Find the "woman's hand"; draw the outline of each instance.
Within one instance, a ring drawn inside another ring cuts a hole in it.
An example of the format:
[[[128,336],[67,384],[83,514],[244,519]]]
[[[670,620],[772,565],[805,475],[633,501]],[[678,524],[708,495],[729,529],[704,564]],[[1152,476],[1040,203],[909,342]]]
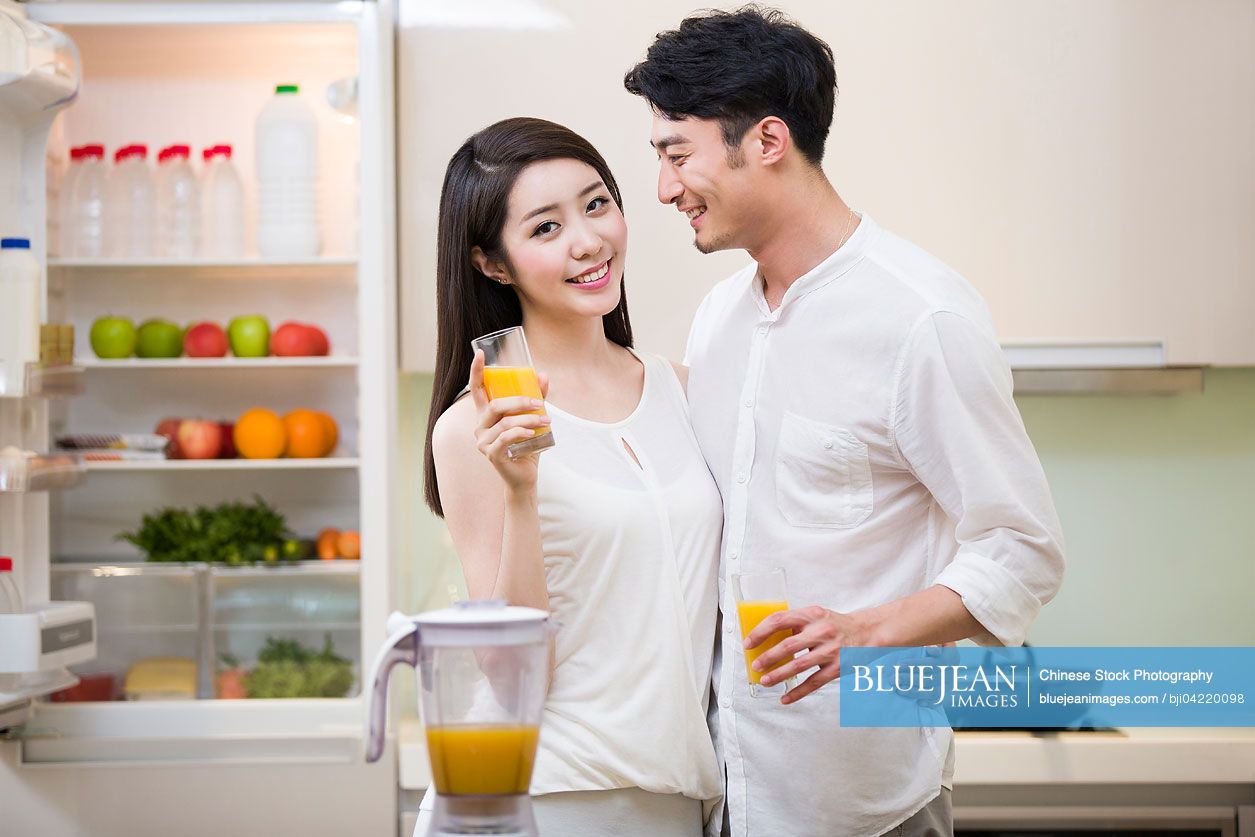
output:
[[[532,437],[535,429],[549,426],[550,420],[547,416],[526,412],[543,409],[545,402],[522,396],[495,399],[489,401],[483,385],[484,353],[477,350],[474,355],[469,377],[469,388],[478,416],[475,434],[477,448],[493,465],[509,489],[516,492],[534,489],[538,473],[538,454],[533,454],[511,459],[507,449],[509,445]],[[538,374],[542,397],[547,393],[547,378]]]

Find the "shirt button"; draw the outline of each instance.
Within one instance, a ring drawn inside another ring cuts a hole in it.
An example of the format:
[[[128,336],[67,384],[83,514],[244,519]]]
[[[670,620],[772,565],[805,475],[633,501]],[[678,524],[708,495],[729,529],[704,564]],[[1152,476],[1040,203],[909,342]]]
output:
[[[758,333],[761,335],[765,335],[768,330],[768,326],[760,326],[758,329]]]
[[[731,700],[727,697],[722,697],[719,702],[722,708],[727,709],[731,707]]]
[[[746,408],[752,407],[753,403],[752,399],[746,399],[743,403]]]
[[[738,483],[745,483],[747,478],[746,474],[743,472],[738,473],[736,478]]]
[[[828,439],[824,439],[822,444],[823,444],[824,449],[832,449],[833,445],[832,441]]]
[[[729,551],[729,556],[730,560],[736,560],[739,556],[739,552],[734,549]]]

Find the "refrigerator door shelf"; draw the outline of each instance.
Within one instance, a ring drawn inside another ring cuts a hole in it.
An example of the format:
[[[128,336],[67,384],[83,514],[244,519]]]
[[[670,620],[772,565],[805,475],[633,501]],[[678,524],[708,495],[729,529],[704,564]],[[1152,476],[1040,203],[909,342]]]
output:
[[[13,614],[0,614],[0,672],[13,673],[47,672],[94,659],[96,652],[95,608],[90,602],[51,602],[35,605],[25,613]]]
[[[44,25],[20,17],[0,6],[0,113],[17,120],[40,113],[59,110],[78,95],[80,77],[78,52],[72,41],[63,34]]]
[[[9,692],[0,692],[0,729],[24,723],[28,719],[30,701],[74,686],[79,683],[79,678],[62,668],[49,671],[24,674],[16,690]]]
[[[73,396],[81,394],[85,391],[85,381],[84,368],[78,365],[30,363],[25,367],[24,388],[18,392],[0,392],[0,397],[11,398],[56,398]]]
[[[74,487],[86,472],[82,459],[78,454],[58,453],[41,455],[23,451],[15,447],[0,448],[0,493],[21,493]]]

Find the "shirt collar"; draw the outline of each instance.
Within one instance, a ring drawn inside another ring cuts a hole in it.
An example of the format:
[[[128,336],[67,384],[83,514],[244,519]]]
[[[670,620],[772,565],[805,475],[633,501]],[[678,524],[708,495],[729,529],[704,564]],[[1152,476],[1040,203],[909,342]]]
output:
[[[867,213],[859,213],[860,222],[846,242],[811,270],[794,281],[787,290],[779,307],[773,313],[765,300],[757,266],[752,273],[749,285],[749,293],[754,303],[765,316],[774,319],[792,302],[830,283],[844,274],[862,259],[878,227]]]

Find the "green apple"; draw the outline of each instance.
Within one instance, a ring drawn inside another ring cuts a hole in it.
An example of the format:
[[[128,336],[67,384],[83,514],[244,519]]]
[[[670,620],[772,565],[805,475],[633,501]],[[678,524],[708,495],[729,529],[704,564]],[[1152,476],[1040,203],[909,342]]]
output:
[[[135,351],[136,355],[141,358],[179,358],[183,352],[183,330],[176,324],[166,320],[152,319],[146,321],[139,326]]]
[[[97,357],[104,359],[117,359],[128,358],[135,352],[137,337],[135,327],[129,319],[111,316],[96,318],[90,329],[90,344]]]
[[[233,318],[228,325],[227,331],[231,352],[238,357],[264,357],[269,355],[270,328],[267,319],[260,315],[250,315]]]

